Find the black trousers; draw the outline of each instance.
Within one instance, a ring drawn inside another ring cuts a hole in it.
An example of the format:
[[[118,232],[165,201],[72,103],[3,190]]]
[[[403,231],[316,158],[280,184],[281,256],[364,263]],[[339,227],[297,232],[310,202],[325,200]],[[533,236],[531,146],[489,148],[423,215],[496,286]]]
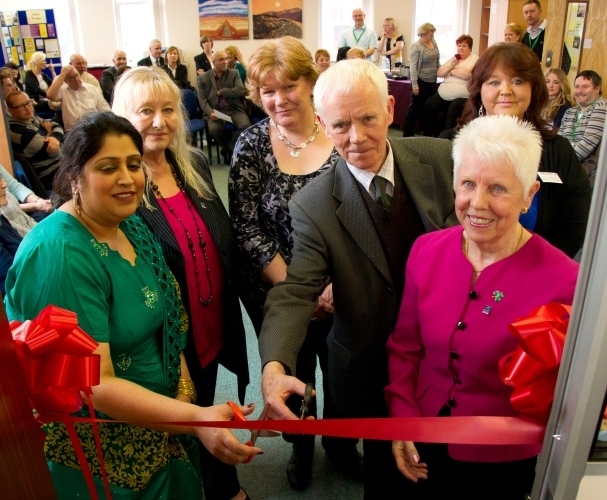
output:
[[[425,105],[423,125],[423,130],[424,136],[431,137],[437,137],[444,130],[454,128],[457,124],[458,117],[460,117],[467,99],[459,98],[449,101],[445,100],[437,93],[426,101]]]
[[[486,462],[468,462],[455,460],[450,457],[447,450],[447,445],[416,443],[416,447],[419,453],[420,460],[428,465],[428,479],[414,483],[403,477],[405,482],[401,482],[401,497],[410,500],[431,500],[447,498],[465,498],[469,500],[524,500],[527,494],[530,494],[533,486],[537,457],[518,461],[490,463]],[[499,456],[499,446],[495,446],[495,453]]]
[[[418,95],[412,95],[412,100],[403,125],[403,137],[410,137],[414,136],[416,125],[419,118],[423,116],[426,101],[437,92],[436,82],[426,82],[418,78],[418,85],[419,91]]]
[[[235,466],[224,463],[210,453],[203,444],[199,443],[198,447],[201,466],[201,475],[206,500],[228,500],[237,495],[240,490],[240,486]],[[191,377],[195,385],[198,396],[197,405],[204,407],[213,406],[218,368],[218,362],[214,361],[204,368],[200,366],[192,338],[191,337],[184,352]]]

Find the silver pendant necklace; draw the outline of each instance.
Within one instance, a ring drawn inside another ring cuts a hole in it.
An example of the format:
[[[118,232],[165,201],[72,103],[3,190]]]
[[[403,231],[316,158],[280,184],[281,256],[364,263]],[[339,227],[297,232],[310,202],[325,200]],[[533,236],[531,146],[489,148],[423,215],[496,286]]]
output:
[[[309,143],[314,141],[319,131],[319,122],[317,118],[315,121],[315,126],[312,136],[308,137],[307,141],[302,143],[298,146],[291,143],[279,130],[277,126],[271,118],[269,123],[273,126],[277,133],[278,138],[286,144],[291,149],[290,156],[294,158],[298,158],[301,154],[301,150],[306,148]]]

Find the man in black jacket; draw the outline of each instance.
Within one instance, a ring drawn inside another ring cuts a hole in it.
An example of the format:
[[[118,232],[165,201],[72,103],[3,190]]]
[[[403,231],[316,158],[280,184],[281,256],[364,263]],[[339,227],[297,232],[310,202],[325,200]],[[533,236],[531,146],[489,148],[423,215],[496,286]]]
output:
[[[149,44],[149,56],[138,61],[137,66],[156,66],[160,67],[165,64],[165,60],[162,56],[162,45],[159,39],[152,39]]]

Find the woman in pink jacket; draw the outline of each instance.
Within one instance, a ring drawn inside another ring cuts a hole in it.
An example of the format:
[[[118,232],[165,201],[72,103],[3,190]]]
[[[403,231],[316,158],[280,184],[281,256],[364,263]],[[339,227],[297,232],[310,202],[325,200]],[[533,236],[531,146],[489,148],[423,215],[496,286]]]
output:
[[[518,340],[508,331],[508,325],[537,307],[553,301],[568,304],[572,303],[579,265],[539,236],[524,229],[519,222],[519,215],[527,211],[540,184],[536,179],[542,148],[541,136],[532,125],[514,117],[493,115],[474,120],[459,132],[453,145],[456,210],[461,226],[424,235],[415,242],[408,259],[404,294],[397,325],[387,344],[390,382],[385,391],[391,416],[403,417],[428,416],[517,416],[510,403],[511,388],[502,383],[498,376],[498,361],[517,347]],[[407,480],[403,480],[403,489],[412,491],[405,498],[439,499],[463,493],[467,499],[523,499],[532,489],[539,446],[485,446],[428,444],[398,441],[393,443],[393,452],[399,469]],[[520,96],[524,97],[531,89],[521,88]]]

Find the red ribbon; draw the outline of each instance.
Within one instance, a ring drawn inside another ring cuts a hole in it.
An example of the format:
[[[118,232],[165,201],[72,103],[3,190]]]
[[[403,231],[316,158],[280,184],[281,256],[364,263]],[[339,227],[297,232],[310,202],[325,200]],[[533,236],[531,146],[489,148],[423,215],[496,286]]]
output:
[[[33,407],[37,412],[47,412],[68,415],[81,409],[83,405],[81,390],[86,395],[91,417],[88,421],[92,423],[107,499],[111,498],[100,443],[94,409],[91,398],[92,392],[91,387],[100,384],[100,356],[93,353],[98,346],[97,342],[78,326],[77,314],[49,304],[33,321],[28,320],[24,322],[12,321],[10,325],[18,357],[25,373],[28,393]],[[67,421],[66,428],[70,436],[92,499],[97,499],[98,495],[80,442],[77,436],[72,422]]]
[[[556,303],[551,303],[537,308],[528,315],[509,326],[510,332],[520,339],[520,344],[512,353],[502,358],[499,363],[499,376],[504,383],[514,388],[511,398],[512,407],[523,416],[545,425],[548,419],[551,407],[571,311],[571,307]]]

